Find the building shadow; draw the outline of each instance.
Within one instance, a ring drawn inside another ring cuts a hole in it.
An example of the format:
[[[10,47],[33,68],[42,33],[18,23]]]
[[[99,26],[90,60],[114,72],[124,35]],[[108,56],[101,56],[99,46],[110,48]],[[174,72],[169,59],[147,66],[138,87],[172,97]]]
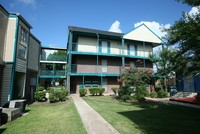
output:
[[[166,105],[153,103],[151,104],[147,104],[137,105],[135,106],[139,108],[139,110],[128,111],[122,112],[118,112],[118,114],[123,115],[134,123],[134,127],[136,124],[136,128],[142,131],[142,133],[151,134],[199,134],[200,132],[199,122],[200,120],[200,115],[197,113],[200,113],[200,109],[195,109],[189,108],[173,105]]]

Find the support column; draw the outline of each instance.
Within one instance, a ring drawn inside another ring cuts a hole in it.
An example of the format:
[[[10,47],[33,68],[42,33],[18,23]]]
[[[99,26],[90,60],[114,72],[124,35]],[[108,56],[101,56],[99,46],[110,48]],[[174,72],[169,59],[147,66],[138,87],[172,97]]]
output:
[[[143,47],[144,57],[147,57],[145,55],[146,51],[145,42],[143,42]],[[145,59],[143,59],[143,65],[145,69],[146,66]]]
[[[124,71],[125,62],[124,51],[124,39],[122,37],[122,71]]]
[[[83,75],[82,84],[82,88],[84,88],[84,79],[85,79]]]
[[[68,51],[68,59],[67,66],[68,64],[67,73],[67,88],[69,91],[69,95],[70,93],[70,79],[71,69],[72,63],[71,65],[72,61],[72,53],[71,55],[72,47],[73,34],[71,30],[69,33],[69,41],[68,46],[69,44]]]
[[[98,60],[99,56],[98,58],[99,48],[99,34],[97,34],[97,55],[96,68],[96,73],[98,73]]]

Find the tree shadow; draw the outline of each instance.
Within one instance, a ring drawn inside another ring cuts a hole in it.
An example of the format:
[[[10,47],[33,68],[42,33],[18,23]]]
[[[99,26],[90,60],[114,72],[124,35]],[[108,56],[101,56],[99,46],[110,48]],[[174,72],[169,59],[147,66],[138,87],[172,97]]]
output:
[[[144,133],[149,134],[184,134],[199,134],[200,130],[199,123],[200,117],[199,112],[200,114],[200,109],[196,109],[172,105],[152,103],[150,104],[134,105],[137,107],[142,109],[138,110],[129,111],[121,112],[117,112],[120,114],[131,120],[133,123],[137,125],[140,130]]]
[[[0,134],[2,134],[6,129],[7,128],[0,128]]]

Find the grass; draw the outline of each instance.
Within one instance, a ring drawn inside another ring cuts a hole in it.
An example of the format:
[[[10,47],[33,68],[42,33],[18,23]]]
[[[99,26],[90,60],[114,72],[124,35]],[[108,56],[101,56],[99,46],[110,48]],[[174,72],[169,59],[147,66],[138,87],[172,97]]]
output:
[[[131,133],[136,134],[199,134],[200,130],[199,122],[200,120],[200,109],[197,109],[186,107],[174,105],[155,103],[132,104],[128,103],[120,102],[108,96],[93,96],[91,97],[84,97],[83,99],[90,105],[100,114],[116,129],[122,134],[127,134]]]
[[[0,132],[0,133],[9,134],[61,134],[68,134],[66,133],[73,134],[78,134],[76,133],[82,134],[86,134],[86,130],[85,129],[78,113],[72,100],[70,99],[65,102],[61,102],[52,104],[46,103],[36,103],[29,106],[28,106],[27,110],[29,110],[28,114],[2,126],[1,125]]]

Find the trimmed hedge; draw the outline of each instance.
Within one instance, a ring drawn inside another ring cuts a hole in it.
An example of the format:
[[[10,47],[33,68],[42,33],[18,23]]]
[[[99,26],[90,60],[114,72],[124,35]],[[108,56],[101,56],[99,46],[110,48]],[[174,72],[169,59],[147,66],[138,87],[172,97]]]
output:
[[[93,96],[96,95],[102,95],[105,90],[105,88],[99,87],[101,88],[94,87],[96,88],[89,88],[90,95],[91,93]]]
[[[87,94],[87,89],[83,88],[79,89],[80,96],[85,96],[86,92]]]
[[[54,87],[50,88],[48,92],[49,92],[49,99],[50,103],[53,103],[61,101],[65,101],[68,94],[68,90],[66,89],[64,88],[66,87],[56,86],[58,87]],[[55,88],[61,88],[61,90],[57,90],[59,91],[55,90]]]
[[[34,97],[35,101],[41,102],[46,101],[46,96],[45,98],[46,94],[46,91],[38,91],[34,93]]]

